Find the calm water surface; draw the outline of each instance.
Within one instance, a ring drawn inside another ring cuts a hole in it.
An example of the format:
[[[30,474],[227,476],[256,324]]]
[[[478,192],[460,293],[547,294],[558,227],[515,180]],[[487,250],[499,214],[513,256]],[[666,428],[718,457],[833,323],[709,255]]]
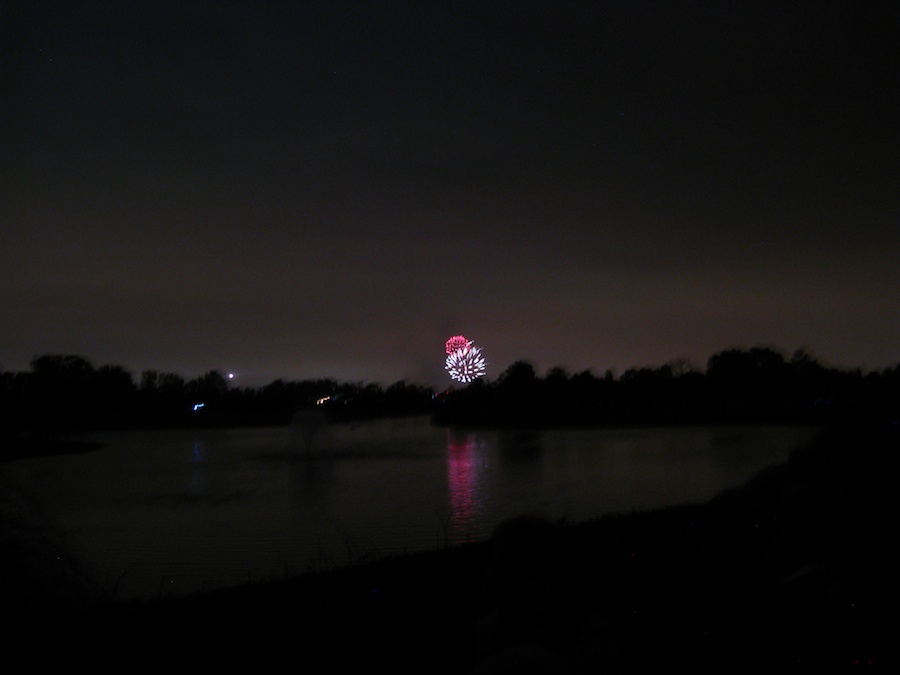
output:
[[[524,432],[446,430],[417,418],[323,427],[310,437],[287,428],[103,433],[91,436],[105,445],[99,451],[71,456],[39,458],[6,463],[0,470],[23,489],[64,536],[71,553],[90,569],[100,585],[122,597],[178,594],[347,564],[371,556],[414,551],[482,539],[503,519],[525,512],[579,521],[608,514],[702,501],[781,460],[815,432],[808,428],[719,428],[556,430]]]

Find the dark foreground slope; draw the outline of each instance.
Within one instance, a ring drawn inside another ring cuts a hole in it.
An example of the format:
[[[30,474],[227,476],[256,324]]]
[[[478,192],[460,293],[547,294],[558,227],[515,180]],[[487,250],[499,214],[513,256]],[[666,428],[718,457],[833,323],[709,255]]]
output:
[[[419,673],[772,672],[898,672],[898,553],[893,550],[898,531],[898,437],[894,428],[828,430],[784,465],[767,470],[746,485],[703,504],[606,518],[577,525],[550,524],[524,517],[500,526],[491,542],[399,558],[286,580],[151,602],[102,603],[64,615],[45,612],[7,630],[4,660],[19,673],[28,665],[84,666],[94,671],[130,671],[144,667],[213,670],[226,667],[264,672],[339,672],[364,669]]]

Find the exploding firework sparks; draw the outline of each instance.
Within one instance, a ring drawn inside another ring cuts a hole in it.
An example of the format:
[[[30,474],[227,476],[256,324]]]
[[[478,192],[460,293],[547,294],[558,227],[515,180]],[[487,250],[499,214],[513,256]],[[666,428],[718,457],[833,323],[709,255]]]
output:
[[[485,375],[485,361],[480,349],[468,341],[466,346],[456,350],[447,356],[446,361],[446,368],[452,378],[463,383],[467,383]]]
[[[450,337],[445,344],[446,352],[448,355],[458,350],[468,348],[471,343],[468,339],[461,335]]]

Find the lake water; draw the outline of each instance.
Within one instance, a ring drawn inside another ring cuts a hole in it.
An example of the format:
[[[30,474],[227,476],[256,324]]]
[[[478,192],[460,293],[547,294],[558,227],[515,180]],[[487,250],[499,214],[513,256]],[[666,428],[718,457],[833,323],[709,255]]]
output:
[[[449,430],[431,426],[426,419],[412,418],[326,426],[308,435],[286,428],[101,433],[90,437],[103,443],[102,449],[84,454],[19,460],[0,465],[0,473],[17,484],[65,539],[70,552],[89,569],[100,585],[124,598],[184,593],[344,565],[375,556],[429,549],[486,538],[501,520],[524,513],[580,521],[604,515],[706,500],[724,489],[738,485],[763,468],[779,462],[815,432],[809,428],[703,428],[552,430],[529,432]]]

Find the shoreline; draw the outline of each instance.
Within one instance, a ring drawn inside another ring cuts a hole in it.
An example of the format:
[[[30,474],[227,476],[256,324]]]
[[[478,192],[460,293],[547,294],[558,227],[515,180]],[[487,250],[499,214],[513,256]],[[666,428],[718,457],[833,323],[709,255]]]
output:
[[[20,434],[18,435],[8,435],[0,437],[0,463],[22,459],[90,452],[101,448],[102,444],[67,435],[60,436],[32,434]]]
[[[830,429],[784,463],[765,470],[745,484],[701,504],[612,516],[577,524],[553,524],[522,519],[489,541],[394,557],[287,578],[157,600],[100,602],[77,614],[22,623],[16,644],[49,663],[81,656],[110,669],[122,654],[138,654],[141,660],[165,665],[178,647],[185,649],[183,660],[202,668],[229,665],[278,669],[284,663],[334,668],[382,665],[399,672],[486,673],[525,657],[532,666],[547,662],[549,672],[644,672],[683,666],[695,672],[783,672],[871,663],[874,669],[898,664],[891,637],[898,621],[887,611],[897,598],[897,554],[892,552],[900,511],[893,487],[898,467],[896,430]]]

